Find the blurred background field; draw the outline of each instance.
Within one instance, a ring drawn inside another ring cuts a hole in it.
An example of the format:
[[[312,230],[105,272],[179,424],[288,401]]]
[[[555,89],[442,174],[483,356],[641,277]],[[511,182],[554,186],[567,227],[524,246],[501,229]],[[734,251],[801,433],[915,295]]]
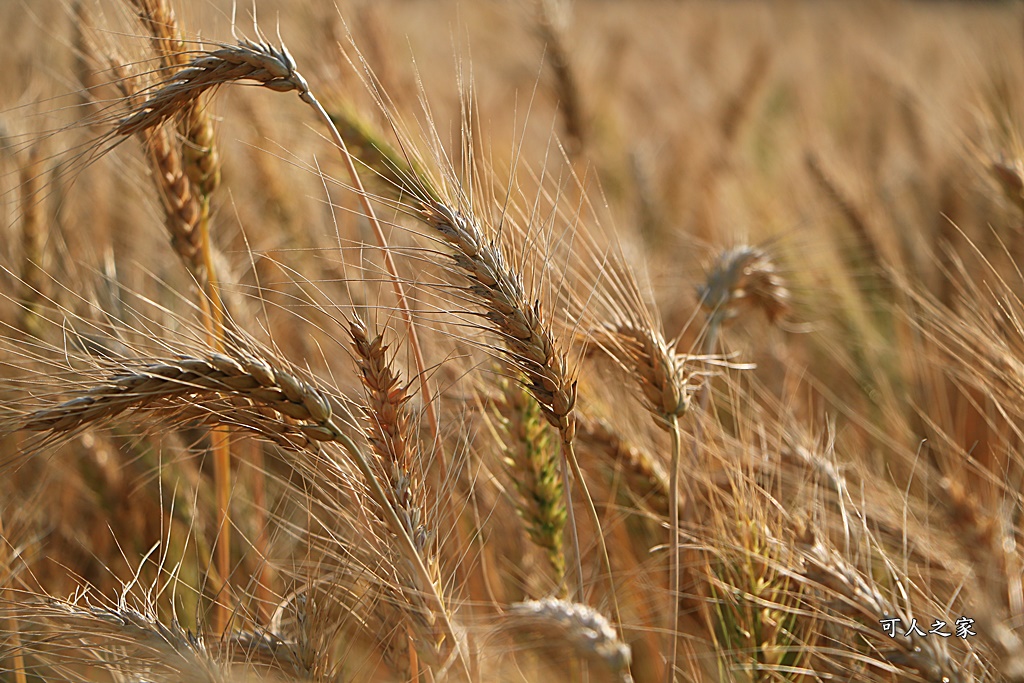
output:
[[[397,302],[362,208],[326,131],[295,94],[230,83],[202,101],[214,129],[220,183],[210,195],[210,244],[227,309],[271,365],[290,367],[352,410],[351,428],[373,430],[345,321],[361,317],[390,344],[389,361],[409,385],[414,468],[449,615],[479,660],[463,676],[478,680],[665,680],[676,641],[678,681],[1023,681],[1024,307],[1024,11],[1019,3],[875,2],[476,2],[260,0],[259,27],[275,45],[281,40],[343,133],[378,207],[416,314],[441,429],[432,436]],[[129,108],[114,64],[153,86],[151,39],[128,0],[0,2],[0,31],[11,59],[0,83],[0,463],[1,680],[190,680],[199,675],[154,647],[138,672],[103,663],[142,641],[123,633],[97,645],[82,635],[129,606],[157,622],[203,634],[214,680],[462,680],[454,665],[431,661],[416,630],[425,608],[401,589],[401,565],[358,485],[315,480],[321,473],[253,427],[231,440],[230,574],[214,570],[219,523],[212,432],[201,414],[180,410],[163,422],[160,410],[64,433],[24,429],[37,414],[140,362],[215,351],[204,333],[203,285],[168,245],[166,214],[143,143],[107,137]],[[573,553],[562,575],[535,531],[511,451],[540,437],[510,427],[517,375],[480,341],[488,320],[475,315],[442,243],[413,226],[418,204],[395,196],[382,151],[463,184],[546,313],[579,381],[577,450],[612,556],[606,568],[577,486],[576,512],[587,591],[572,598],[607,616],[633,655],[629,666],[563,634],[573,654],[565,661],[534,642],[541,625],[501,625],[524,600],[567,595]],[[689,411],[682,416],[681,593],[670,598],[668,478],[672,445],[601,338],[601,320],[631,300],[615,284],[613,262],[625,264],[672,351],[688,359]],[[186,49],[233,42],[232,31],[254,37],[251,5],[209,0],[172,2]],[[879,619],[952,620],[975,617],[976,638],[888,638]],[[287,621],[320,589],[315,639]],[[268,663],[257,636],[283,643]],[[437,446],[450,460],[444,474],[427,457]],[[106,612],[81,608],[83,587]],[[721,270],[745,254],[739,275]],[[350,599],[328,597],[341,584]]]

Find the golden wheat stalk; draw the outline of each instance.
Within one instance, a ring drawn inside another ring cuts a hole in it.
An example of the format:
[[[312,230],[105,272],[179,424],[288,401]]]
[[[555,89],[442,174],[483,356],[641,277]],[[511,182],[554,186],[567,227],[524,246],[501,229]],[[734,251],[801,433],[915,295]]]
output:
[[[471,283],[468,291],[484,307],[486,317],[502,340],[506,359],[524,376],[524,384],[539,405],[545,418],[559,432],[568,521],[573,543],[577,592],[582,596],[583,584],[582,562],[571,497],[571,487],[568,470],[571,465],[581,486],[585,486],[573,449],[577,384],[570,372],[566,354],[557,343],[539,301],[529,302],[521,278],[507,265],[504,254],[498,244],[487,239],[482,229],[471,216],[433,198],[431,188],[425,187],[418,198],[423,206],[419,218],[436,230],[453,249],[450,259],[456,270]],[[602,544],[599,519],[594,511],[595,530]]]
[[[589,337],[598,348],[602,349],[638,384],[641,402],[653,417],[659,428],[669,431],[672,441],[668,488],[669,542],[669,592],[674,602],[670,623],[666,631],[668,658],[666,677],[670,683],[677,667],[680,582],[681,567],[679,539],[680,531],[679,509],[682,438],[680,419],[688,410],[695,385],[690,380],[697,374],[690,370],[688,358],[676,352],[674,343],[666,339],[656,310],[645,301],[633,272],[626,263],[615,259],[604,266],[607,291],[602,298]]]
[[[379,470],[390,502],[404,527],[392,533],[405,533],[412,541],[418,556],[432,577],[432,584],[437,597],[444,599],[436,550],[429,541],[433,533],[427,524],[426,494],[417,456],[418,451],[407,403],[411,396],[388,358],[388,349],[381,334],[371,336],[362,321],[352,320],[348,327],[355,359],[366,394],[366,437],[377,457]],[[422,633],[417,643],[425,641],[430,646],[422,652],[433,659],[442,644],[437,633],[431,633],[433,615],[428,615],[426,631],[417,619],[411,620],[411,628]],[[408,596],[413,604],[422,603],[422,598],[414,591]],[[409,668],[416,672],[416,663],[413,659]]]
[[[177,127],[182,139],[180,150],[167,139],[166,127],[161,125],[159,134],[148,129],[145,134],[155,168],[164,172],[158,175],[169,220],[174,221],[191,240],[190,246],[196,249],[191,261],[194,272],[201,273],[199,283],[203,291],[199,302],[203,312],[209,343],[216,351],[223,351],[225,310],[214,260],[214,246],[209,223],[211,195],[220,181],[219,165],[212,122],[200,98],[185,109]],[[185,66],[188,58],[175,16],[167,0],[131,0],[150,36],[153,47],[165,69],[175,71]],[[225,582],[230,574],[231,536],[230,512],[231,480],[231,449],[228,434],[218,427],[210,433],[214,464],[214,477],[217,494],[219,529],[217,536],[216,563],[219,574]],[[216,618],[219,631],[227,630],[228,606],[218,602]],[[173,211],[195,203],[197,211],[182,221],[180,212]],[[173,161],[181,164],[176,174],[161,166]],[[177,198],[186,200],[175,208]]]
[[[206,357],[182,357],[164,362],[144,363],[134,369],[110,376],[106,381],[63,403],[29,412],[19,420],[19,428],[33,431],[68,432],[93,423],[111,420],[130,409],[145,408],[168,401],[180,400],[197,401],[204,397],[225,394],[236,395],[268,407],[289,418],[311,423],[307,434],[313,438],[330,436],[312,425],[328,428],[332,412],[331,403],[327,396],[291,373],[252,356],[234,357],[212,352]]]
[[[894,665],[902,670],[916,670],[928,680],[960,680],[959,668],[943,647],[942,639],[929,638],[910,631],[902,633],[900,628],[891,639],[880,628],[880,619],[905,617],[906,615],[874,586],[871,577],[862,575],[836,550],[825,545],[810,525],[803,525],[798,530],[797,542],[802,554],[803,566],[800,576],[825,591],[827,600],[822,600],[822,609],[831,610],[862,625],[869,632],[874,631],[880,642],[885,641],[885,648],[876,651],[888,665]]]
[[[168,682],[188,680],[221,683],[229,678],[228,662],[219,661],[208,649],[203,636],[190,633],[174,622],[170,625],[162,623],[150,608],[139,609],[129,605],[127,598],[109,606],[90,603],[86,598],[78,597],[70,600],[46,598],[23,602],[16,606],[4,607],[3,611],[16,615],[25,625],[25,648],[54,671],[79,671],[89,678],[75,680],[93,680],[92,676],[150,680]]]

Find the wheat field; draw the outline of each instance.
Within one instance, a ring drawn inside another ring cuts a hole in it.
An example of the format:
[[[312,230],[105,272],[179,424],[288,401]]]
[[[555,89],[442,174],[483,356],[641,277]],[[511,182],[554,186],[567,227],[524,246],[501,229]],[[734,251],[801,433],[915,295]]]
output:
[[[512,3],[403,0],[0,0],[0,31],[13,58],[0,81],[0,673],[2,683],[238,681],[1024,682],[1024,13],[1018,3],[527,0]]]

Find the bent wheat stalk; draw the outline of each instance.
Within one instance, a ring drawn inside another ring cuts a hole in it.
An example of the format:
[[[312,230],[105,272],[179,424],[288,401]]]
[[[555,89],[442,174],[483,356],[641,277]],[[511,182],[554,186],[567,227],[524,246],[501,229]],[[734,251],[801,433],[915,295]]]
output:
[[[214,264],[214,248],[210,226],[210,208],[212,195],[220,181],[219,161],[212,122],[202,99],[198,99],[183,111],[177,127],[182,139],[180,151],[177,144],[160,154],[160,135],[145,134],[154,163],[172,151],[179,157],[184,176],[175,179],[198,200],[198,211],[188,225],[188,233],[195,239],[196,255],[192,264],[194,270],[205,274],[198,280],[203,292],[199,302],[203,311],[209,344],[218,351],[224,350],[226,308],[222,298],[218,274]],[[222,581],[226,583],[230,573],[231,526],[230,519],[231,475],[231,446],[227,431],[215,427],[210,436],[213,455],[219,526],[216,545],[216,566]],[[151,37],[153,47],[165,69],[175,70],[186,66],[188,58],[174,12],[167,0],[130,0]],[[218,599],[216,616],[218,630],[225,632],[230,617],[228,605]],[[176,193],[170,188],[164,187],[173,176],[161,173],[160,189],[165,201]],[[174,213],[168,210],[167,217],[173,221]],[[168,135],[161,125],[162,138]],[[163,145],[169,147],[169,141],[164,140]]]
[[[613,357],[634,376],[638,378],[647,409],[656,417],[656,424],[670,432],[672,440],[671,468],[669,473],[670,567],[669,588],[673,603],[671,622],[668,634],[669,642],[669,665],[666,671],[666,680],[670,683],[674,680],[678,657],[679,601],[681,592],[680,575],[680,527],[679,508],[682,438],[679,420],[689,408],[692,388],[689,384],[684,359],[680,358],[655,326],[639,320],[615,324],[608,334]]]

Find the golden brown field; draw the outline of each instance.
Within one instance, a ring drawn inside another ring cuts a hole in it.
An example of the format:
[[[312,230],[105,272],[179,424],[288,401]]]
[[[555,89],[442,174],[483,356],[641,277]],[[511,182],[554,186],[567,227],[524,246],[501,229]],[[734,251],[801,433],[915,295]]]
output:
[[[1024,11],[1015,3],[583,1],[265,0],[236,7],[226,0],[7,0],[0,3],[0,32],[12,57],[0,93],[0,682],[53,681],[628,681],[1024,681],[1024,70]]]

